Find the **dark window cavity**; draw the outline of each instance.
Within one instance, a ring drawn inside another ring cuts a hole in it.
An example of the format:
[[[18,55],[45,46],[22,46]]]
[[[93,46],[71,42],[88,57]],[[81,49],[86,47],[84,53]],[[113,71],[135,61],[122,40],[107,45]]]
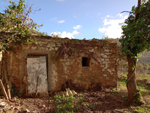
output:
[[[90,65],[90,58],[86,57],[82,57],[82,67],[89,67]]]

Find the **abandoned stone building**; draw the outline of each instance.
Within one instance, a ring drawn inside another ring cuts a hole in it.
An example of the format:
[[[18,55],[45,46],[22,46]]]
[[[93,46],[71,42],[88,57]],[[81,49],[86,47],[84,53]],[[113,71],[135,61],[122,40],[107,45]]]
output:
[[[25,44],[21,47],[18,45],[13,45],[14,50],[8,51],[6,55],[7,73],[9,81],[14,84],[21,94],[29,93],[27,94],[35,93],[37,89],[38,93],[54,91],[58,91],[62,90],[67,87],[73,88],[84,89],[94,89],[100,85],[104,87],[115,87],[117,84],[117,44],[106,40],[100,40],[96,39],[88,40],[82,40],[62,38],[54,38],[46,36],[41,37],[37,37],[38,44],[31,44],[27,45]]]

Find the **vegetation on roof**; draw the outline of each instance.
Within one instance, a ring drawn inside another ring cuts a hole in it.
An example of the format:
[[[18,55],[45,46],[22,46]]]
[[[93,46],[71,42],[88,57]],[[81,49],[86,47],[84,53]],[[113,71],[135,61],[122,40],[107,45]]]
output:
[[[38,28],[42,26],[42,25],[37,24],[30,16],[30,15],[33,11],[32,8],[25,5],[25,0],[19,0],[19,2],[17,5],[14,1],[13,3],[11,0],[9,1],[10,5],[3,11],[5,12],[0,12],[0,31],[2,35],[0,37],[0,49],[4,51],[9,48],[9,44],[14,43],[19,43],[24,44],[21,41],[23,38],[25,43],[31,42],[34,36],[37,35],[41,35],[43,34],[38,32]],[[28,36],[28,40],[27,38]]]

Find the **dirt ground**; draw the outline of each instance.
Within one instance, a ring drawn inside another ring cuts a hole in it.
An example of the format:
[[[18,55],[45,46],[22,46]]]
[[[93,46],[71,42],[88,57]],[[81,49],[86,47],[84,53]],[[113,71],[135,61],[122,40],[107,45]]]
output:
[[[64,101],[58,98],[56,98],[56,93],[54,94],[49,95],[49,97],[41,98],[31,98],[13,97],[11,101],[7,101],[3,96],[0,96],[0,103],[4,102],[6,104],[2,107],[0,104],[0,113],[150,113],[150,84],[144,83],[145,79],[139,79],[138,85],[141,89],[142,95],[145,102],[146,103],[142,106],[126,106],[125,103],[127,99],[127,90],[125,84],[126,83],[121,81],[125,79],[124,78],[120,78],[118,82],[118,87],[113,89],[110,89],[102,88],[101,91],[83,90],[85,91],[75,91],[78,93],[70,100],[69,101],[66,97],[64,100],[66,101]],[[143,76],[149,78],[150,78],[150,76]],[[149,81],[149,79],[146,80]],[[5,105],[5,110],[4,108]]]
[[[127,108],[124,104],[124,99],[126,95],[126,93],[122,92],[119,93],[108,89],[101,91],[90,91],[78,92],[78,93],[75,97],[79,96],[77,95],[82,95],[83,99],[77,104],[80,104],[81,106],[81,108],[77,111],[73,113],[119,113],[123,112],[122,113],[126,111],[125,109],[126,107],[127,111],[133,112],[133,110],[129,108]],[[51,97],[44,98],[18,98],[14,97],[12,100],[14,101],[12,102],[7,102],[5,99],[5,102],[9,104],[10,106],[14,106],[10,109],[12,110],[16,110],[14,112],[24,113],[28,112],[35,113],[54,113],[56,112],[54,108],[55,105],[56,107],[56,103],[54,102],[48,101],[51,99],[49,98],[53,99],[54,95],[49,96]],[[4,101],[4,99],[2,100]],[[88,105],[85,105],[86,104]]]

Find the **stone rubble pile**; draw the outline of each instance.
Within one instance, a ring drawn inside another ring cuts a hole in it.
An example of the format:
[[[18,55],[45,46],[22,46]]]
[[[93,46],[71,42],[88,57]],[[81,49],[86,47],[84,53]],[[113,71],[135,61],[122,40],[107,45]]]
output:
[[[4,99],[0,99],[0,113],[29,113],[31,112],[27,109],[23,109],[19,106],[15,106],[11,103],[8,101]]]
[[[73,96],[77,94],[78,93],[73,90],[68,89],[70,88],[66,88],[66,91],[61,91],[57,93],[59,96],[69,96],[73,95]]]

